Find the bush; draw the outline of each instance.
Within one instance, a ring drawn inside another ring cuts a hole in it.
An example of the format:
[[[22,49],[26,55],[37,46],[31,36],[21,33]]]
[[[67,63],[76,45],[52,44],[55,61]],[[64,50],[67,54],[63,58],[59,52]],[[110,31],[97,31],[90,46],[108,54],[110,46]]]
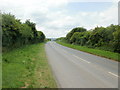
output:
[[[116,52],[120,53],[120,37],[119,39],[120,35],[120,26],[118,25],[113,25],[113,24],[109,26],[105,28],[106,27],[96,27],[95,29],[87,31],[86,29],[82,28],[81,27],[72,29],[66,36],[65,38],[67,42],[71,44],[75,44],[83,46],[86,46],[90,48],[97,48],[110,51]],[[60,38],[61,41],[63,41],[63,38]]]
[[[2,46],[4,50],[6,50],[5,48],[9,49],[10,48],[14,48],[19,47],[23,45],[34,43],[43,42],[45,38],[45,36],[41,31],[37,31],[35,25],[35,23],[31,22],[29,21],[31,20],[26,20],[25,24],[24,22],[23,24],[20,20],[15,18],[15,16],[10,14],[4,14],[6,13],[2,14]]]

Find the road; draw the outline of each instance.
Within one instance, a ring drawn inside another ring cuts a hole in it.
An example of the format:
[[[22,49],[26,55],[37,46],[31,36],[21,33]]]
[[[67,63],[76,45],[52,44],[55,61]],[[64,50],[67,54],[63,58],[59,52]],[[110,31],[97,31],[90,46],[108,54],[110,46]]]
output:
[[[47,43],[45,47],[48,59],[48,61],[50,65],[55,78],[57,83],[60,88],[118,88],[118,62],[97,56],[87,53],[73,49],[60,45],[53,41],[51,41]]]

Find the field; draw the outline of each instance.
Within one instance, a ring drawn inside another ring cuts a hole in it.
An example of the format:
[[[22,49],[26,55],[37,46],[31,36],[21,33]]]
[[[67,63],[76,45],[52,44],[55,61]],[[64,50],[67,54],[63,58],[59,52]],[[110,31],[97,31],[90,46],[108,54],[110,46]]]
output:
[[[3,53],[2,62],[3,62],[2,67],[2,87],[5,88],[56,88],[57,86],[55,81],[52,75],[51,70],[46,57],[44,47],[44,43],[39,44],[27,45],[26,45],[20,48],[12,50],[12,51],[7,52]]]
[[[101,50],[97,49],[94,49],[83,46],[74,45],[62,42],[58,41],[56,42],[60,44],[61,44],[61,45],[69,47],[75,49],[86,52],[96,55],[104,57],[110,59],[118,61],[120,61],[120,57],[119,59],[120,54],[108,51]]]

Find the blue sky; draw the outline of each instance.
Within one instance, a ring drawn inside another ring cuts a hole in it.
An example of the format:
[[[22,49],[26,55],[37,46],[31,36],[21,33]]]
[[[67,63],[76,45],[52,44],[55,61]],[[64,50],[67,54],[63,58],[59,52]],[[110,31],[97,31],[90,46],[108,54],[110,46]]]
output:
[[[99,12],[103,11],[109,8],[113,5],[113,2],[69,2],[68,4],[63,7],[65,8],[61,7],[63,8],[53,8],[50,10],[56,11],[63,10],[61,9],[68,10],[66,11],[70,14],[78,13],[79,11],[90,12],[97,12],[95,11]]]
[[[1,0],[0,7],[1,11],[4,12],[9,13],[9,12],[13,14],[18,18],[20,18],[23,23],[26,19],[29,19],[34,22],[36,23],[37,29],[43,31],[47,37],[51,38],[52,37],[61,37],[66,36],[67,33],[72,29],[76,27],[84,27],[88,29],[89,30],[97,26],[108,26],[111,24],[117,24],[118,17],[117,19],[118,12],[117,7],[117,2],[77,2],[69,0]]]
[[[71,2],[73,3],[69,3],[65,8],[69,10],[77,12],[78,11],[82,11],[91,12],[98,11],[102,11],[106,9],[107,9],[113,5],[113,3],[111,2]]]

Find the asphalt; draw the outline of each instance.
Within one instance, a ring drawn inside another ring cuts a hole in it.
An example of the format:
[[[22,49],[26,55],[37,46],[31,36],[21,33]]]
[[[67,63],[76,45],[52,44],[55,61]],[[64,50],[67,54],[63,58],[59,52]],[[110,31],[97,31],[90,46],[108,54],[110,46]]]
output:
[[[53,41],[49,41],[51,42],[46,43],[45,47],[47,56],[48,57],[48,61],[50,65],[56,81],[58,85],[58,87],[63,88],[118,88],[118,77],[119,79],[118,72],[118,62],[101,57],[87,53],[73,49],[60,45]]]

